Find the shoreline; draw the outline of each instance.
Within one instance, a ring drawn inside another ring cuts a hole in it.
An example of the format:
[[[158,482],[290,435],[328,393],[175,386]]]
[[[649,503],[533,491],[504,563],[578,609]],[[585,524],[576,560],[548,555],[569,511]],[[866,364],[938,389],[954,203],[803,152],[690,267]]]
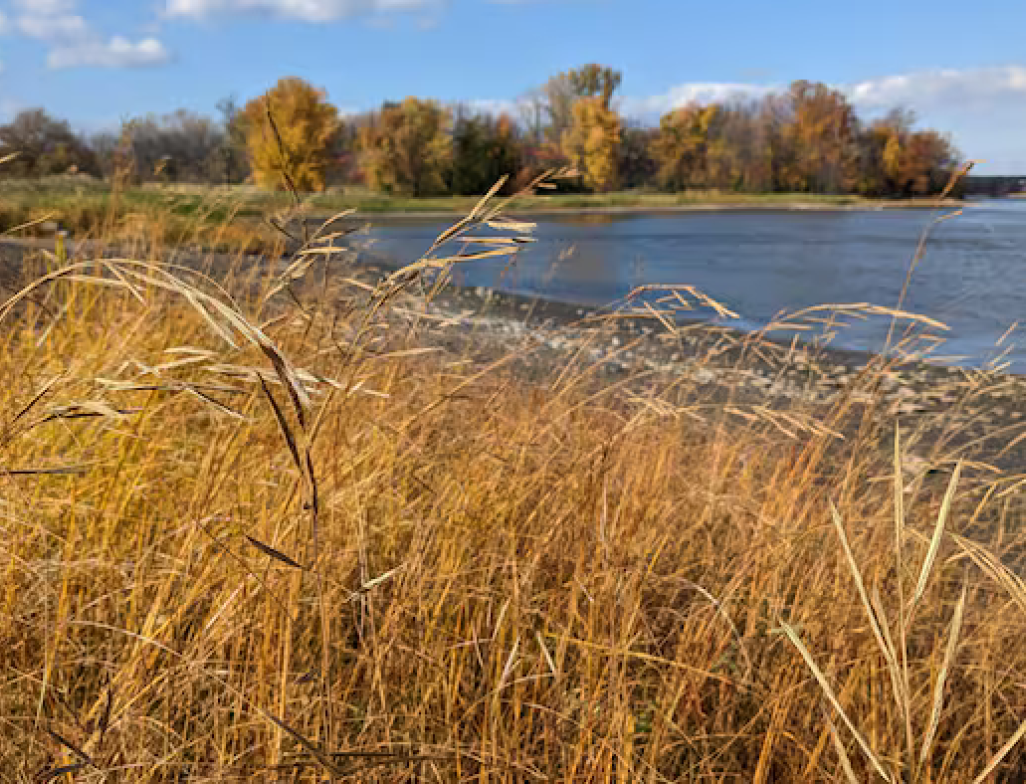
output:
[[[961,207],[965,202],[955,199],[933,200],[887,200],[846,203],[837,203],[813,201],[722,202],[714,201],[667,205],[618,205],[587,207],[512,207],[503,213],[508,216],[526,219],[592,217],[619,217],[668,216],[689,214],[730,213],[756,212],[761,213],[788,213],[805,212],[828,213],[852,213],[903,210],[935,210]],[[390,222],[402,222],[458,220],[466,216],[466,211],[458,210],[360,210],[350,218],[356,220]],[[325,213],[305,217],[307,223],[319,225],[333,216]]]
[[[529,383],[548,383],[576,362],[584,370],[593,367],[595,387],[614,386],[658,396],[676,386],[686,391],[685,398],[714,410],[716,417],[745,419],[748,411],[780,413],[786,430],[789,417],[809,415],[813,421],[846,410],[833,425],[842,437],[838,443],[854,443],[867,415],[900,426],[909,479],[933,473],[962,459],[983,475],[1016,474],[1026,469],[1026,376],[898,358],[887,360],[877,353],[826,346],[810,346],[700,321],[682,324],[673,336],[652,318],[627,318],[611,321],[598,309],[479,289],[450,287],[432,303],[398,315],[409,325],[421,318],[431,324],[421,339],[455,354],[475,356],[475,364],[484,365],[520,348],[530,347],[525,357],[513,363],[513,374]]]
[[[521,350],[525,352],[508,366],[525,383],[549,383],[574,362],[588,372],[595,384],[644,393],[684,386],[690,396],[720,410],[718,416],[738,416],[736,407],[790,414],[806,412],[815,418],[847,406],[851,412],[837,428],[852,437],[865,413],[899,421],[911,465],[927,471],[960,458],[976,462],[981,471],[1012,472],[1026,470],[1026,377],[999,371],[897,358],[886,359],[873,352],[824,345],[818,346],[699,320],[679,323],[674,334],[650,316],[612,316],[610,307],[594,307],[450,284],[432,303],[408,294],[402,304],[391,305],[385,318],[404,328],[419,324],[418,341],[456,356],[466,356],[482,367]],[[45,245],[45,241],[0,241],[0,302],[20,286],[24,253]],[[217,278],[240,260],[228,254],[178,254],[175,263],[207,268]],[[364,260],[353,265],[348,274],[371,286],[394,269]],[[254,256],[248,261],[284,269],[290,260]],[[83,250],[74,243],[69,251]]]
[[[476,311],[486,307],[494,314],[499,313],[502,318],[518,320],[526,316],[551,328],[565,328],[589,318],[596,319],[608,318],[614,303],[600,305],[552,299],[539,294],[531,295],[508,292],[479,286],[471,287],[449,282],[437,300],[449,308],[463,308],[469,302]],[[5,282],[10,286],[20,267],[24,253],[36,250],[54,251],[54,240],[45,238],[18,238],[0,237],[0,293]],[[175,263],[198,268],[206,264],[223,270],[240,261],[239,255],[196,248],[172,251]],[[381,257],[357,251],[359,257],[352,268],[371,279],[379,279],[398,270],[401,266]],[[815,349],[833,356],[837,365],[860,366],[881,354],[872,350],[823,345]],[[758,334],[758,330],[748,330],[725,323],[714,323],[706,318],[680,319],[677,325],[683,329],[706,329],[731,334],[739,341]],[[69,240],[67,249],[70,257],[82,252],[92,252],[112,258],[121,250],[117,246],[95,240]],[[917,360],[923,367],[970,373],[982,372],[979,367],[949,364],[939,361]],[[292,257],[273,259],[263,254],[251,254],[241,258],[250,264],[288,265]],[[761,339],[782,347],[791,341],[765,334]],[[1026,374],[1003,372],[1004,376],[1026,379]],[[798,335],[798,349],[807,350],[806,342]],[[626,324],[637,322],[639,318],[624,319]]]

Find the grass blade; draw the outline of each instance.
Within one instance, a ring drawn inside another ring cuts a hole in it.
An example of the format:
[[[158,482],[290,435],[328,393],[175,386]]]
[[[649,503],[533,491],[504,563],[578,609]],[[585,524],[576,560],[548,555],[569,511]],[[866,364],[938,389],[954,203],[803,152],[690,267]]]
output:
[[[909,610],[909,618],[914,611],[923,594],[938,551],[959,479],[962,465],[960,460],[955,468],[944,497],[927,554],[922,565],[918,581],[911,602]]]
[[[251,545],[252,545],[266,555],[293,568],[304,570],[303,566],[291,558],[280,551],[248,535],[244,535]]]
[[[886,619],[882,615],[878,618],[874,607],[867,592],[859,569],[849,544],[841,517],[835,505],[831,502],[831,517],[855,583],[859,596],[868,619],[876,642],[884,657],[890,676],[895,700],[899,709],[905,712],[907,703],[904,686],[899,667],[897,655],[890,641],[889,631],[885,634],[881,627],[886,625]]]
[[[886,770],[863,736],[843,709],[827,679],[794,629],[785,622],[781,622],[781,628],[798,651],[809,668],[827,699],[854,737],[871,765],[884,780],[893,784],[893,778]]]
[[[941,669],[935,685],[929,726],[923,741],[919,762],[921,766],[926,763],[939,725],[941,712],[943,706],[945,685],[958,645],[967,593],[967,584],[964,584],[949,627],[947,644]]]
[[[1013,735],[991,759],[983,771],[973,780],[972,784],[983,784],[1003,760],[1010,752],[1022,739],[1026,734],[1026,721],[1024,721]]]
[[[823,708],[824,718],[827,725],[829,735],[839,759],[846,778],[849,784],[859,784],[858,779],[853,770],[849,756],[840,738],[836,728],[828,712]]]

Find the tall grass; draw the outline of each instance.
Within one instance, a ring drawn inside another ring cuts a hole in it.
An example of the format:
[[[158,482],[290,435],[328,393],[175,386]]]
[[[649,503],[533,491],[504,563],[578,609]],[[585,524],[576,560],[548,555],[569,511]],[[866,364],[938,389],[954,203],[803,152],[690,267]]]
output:
[[[511,369],[531,348],[440,350],[430,322],[416,317],[451,265],[506,255],[529,238],[530,225],[506,219],[486,200],[414,265],[382,282],[365,281],[328,249],[339,232],[314,237],[288,268],[220,270],[219,280],[165,262],[40,256],[34,276],[0,308],[0,570],[0,776],[6,781],[645,781],[1015,781],[1026,775],[1023,755],[1026,585],[1018,575],[1023,544],[1010,495],[999,501],[984,473],[959,464],[943,487],[902,475],[904,447],[884,406],[871,403],[859,420],[843,402],[800,428],[816,411],[734,416],[682,377],[600,386],[584,356],[530,383]],[[858,384],[871,394],[888,368],[872,364]]]

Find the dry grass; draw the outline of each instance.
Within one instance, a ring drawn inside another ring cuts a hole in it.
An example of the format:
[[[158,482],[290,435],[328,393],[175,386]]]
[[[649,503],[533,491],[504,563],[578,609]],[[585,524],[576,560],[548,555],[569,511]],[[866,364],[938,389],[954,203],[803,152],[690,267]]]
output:
[[[232,296],[198,274],[156,262],[45,259],[38,278],[0,309],[0,570],[0,776],[5,781],[534,781],[1017,781],[1026,773],[1023,755],[1026,585],[1013,570],[1024,541],[1006,514],[990,529],[988,486],[967,467],[936,492],[922,480],[905,489],[893,422],[875,414],[842,443],[828,414],[820,426],[785,435],[773,417],[687,416],[697,390],[673,378],[641,395],[623,385],[595,390],[587,364],[573,364],[540,384],[520,380],[501,357],[489,368],[450,353],[421,351],[429,325],[399,331],[389,308],[425,284],[424,273],[518,246],[493,240],[454,258],[441,251],[367,292],[316,243],[284,273],[236,270]],[[505,221],[486,203],[453,237],[488,227],[525,239],[529,225]]]

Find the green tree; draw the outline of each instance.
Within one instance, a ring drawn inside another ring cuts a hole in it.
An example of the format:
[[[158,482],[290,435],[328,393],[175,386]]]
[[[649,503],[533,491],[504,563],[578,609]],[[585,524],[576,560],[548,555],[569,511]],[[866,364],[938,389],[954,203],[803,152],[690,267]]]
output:
[[[515,127],[510,118],[504,115],[497,119],[483,114],[469,115],[461,111],[457,115],[454,123],[453,142],[452,192],[459,194],[475,195],[485,193],[504,175],[514,176],[521,167],[521,150]]]
[[[262,188],[277,189],[285,188],[289,182],[300,191],[323,190],[327,173],[332,164],[332,154],[340,129],[337,110],[325,100],[325,92],[294,76],[280,80],[270,91],[246,104],[241,114],[244,126],[247,149],[256,181]]]
[[[654,184],[659,165],[654,156],[654,146],[659,131],[635,122],[625,125],[621,133],[617,167],[620,186],[629,189],[645,188]]]
[[[358,140],[362,169],[371,187],[386,192],[422,196],[445,192],[452,159],[451,113],[435,101],[409,97],[400,103],[387,103],[359,129]]]

